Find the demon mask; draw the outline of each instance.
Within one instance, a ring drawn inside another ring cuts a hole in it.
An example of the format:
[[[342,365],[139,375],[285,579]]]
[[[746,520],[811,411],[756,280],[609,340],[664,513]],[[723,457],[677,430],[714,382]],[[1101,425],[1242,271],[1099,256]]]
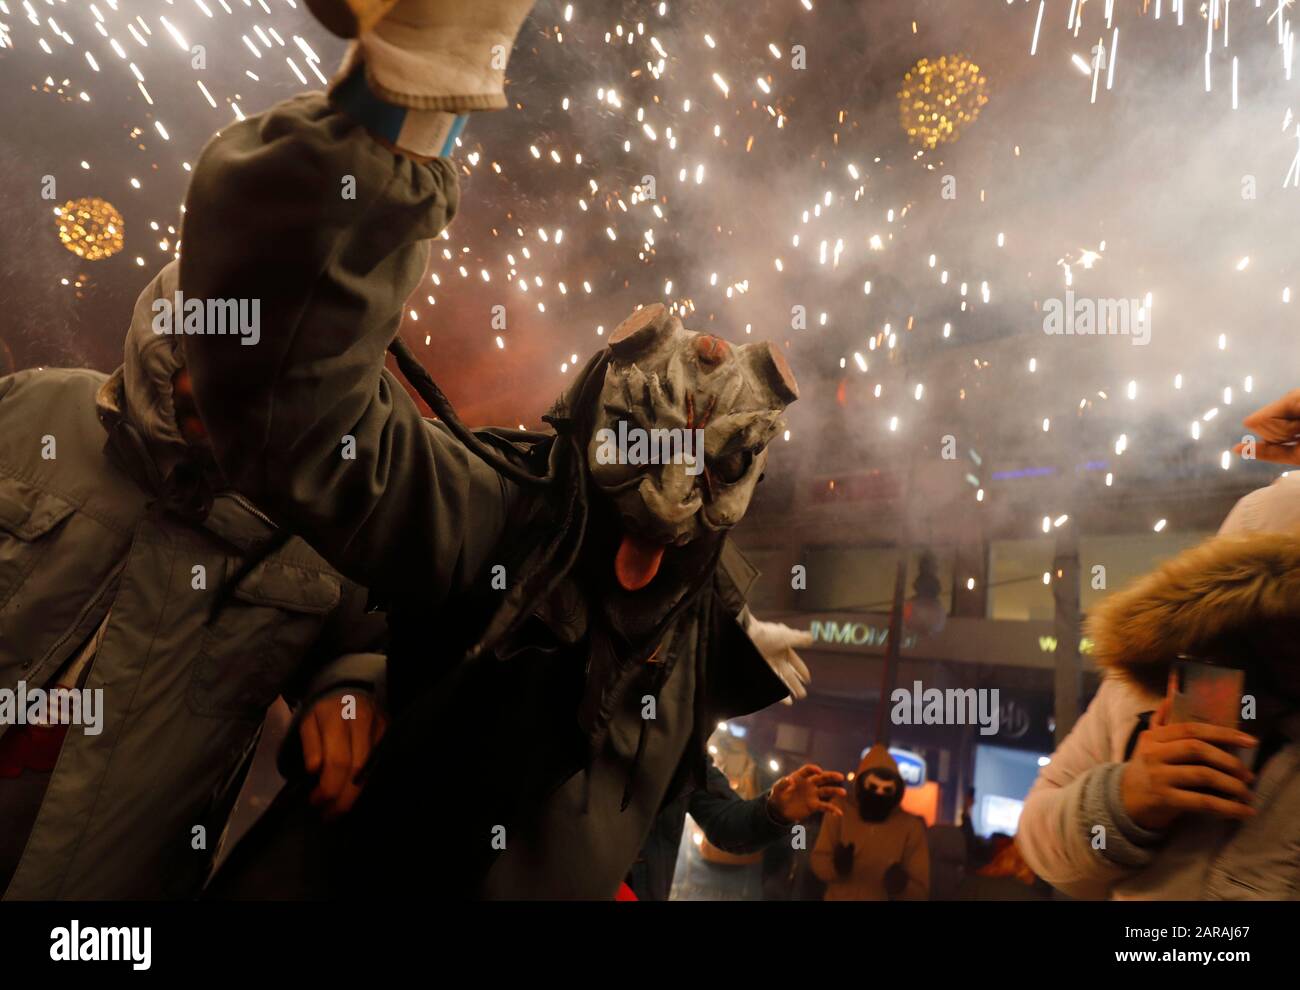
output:
[[[721,532],[735,525],[744,515],[765,464],[769,441],[783,429],[782,412],[798,395],[795,379],[782,355],[767,342],[734,346],[719,338],[688,330],[659,303],[637,310],[614,331],[609,340],[610,357],[595,413],[588,449],[588,466],[593,483],[611,500],[623,530],[616,561],[616,576],[625,590],[634,591],[653,581],[666,546],[684,546],[702,535]]]

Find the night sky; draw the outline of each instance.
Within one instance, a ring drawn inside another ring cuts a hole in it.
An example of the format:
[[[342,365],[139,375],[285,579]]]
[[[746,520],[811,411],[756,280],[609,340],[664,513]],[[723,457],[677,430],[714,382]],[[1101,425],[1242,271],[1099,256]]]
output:
[[[573,372],[637,304],[672,304],[688,326],[738,340],[769,338],[785,349],[804,389],[770,470],[797,463],[827,473],[893,463],[956,436],[966,472],[982,485],[994,471],[1087,461],[1118,477],[1216,477],[1249,409],[1294,385],[1293,293],[1300,288],[1299,187],[1284,183],[1297,153],[1298,77],[1290,71],[1291,7],[1264,3],[1188,4],[1054,0],[758,0],[754,2],[542,3],[522,33],[508,72],[511,109],[473,118],[456,156],[463,182],[462,212],[434,251],[428,279],[413,298],[403,332],[469,422],[535,425]],[[0,4],[0,198],[6,223],[0,260],[0,364],[115,366],[134,297],[175,250],[187,170],[212,132],[240,113],[248,116],[329,76],[344,48],[289,0],[3,0]],[[951,140],[928,150],[900,126],[900,87],[921,58],[969,64],[986,100]],[[1042,306],[1067,290],[1092,299],[1151,300],[1149,346],[1125,336],[1047,336]],[[125,248],[104,262],[79,259],[58,241],[52,208],[79,196],[108,199],[125,217]],[[970,480],[937,486],[936,498],[976,499]],[[507,330],[490,326],[496,304],[507,306]],[[41,198],[43,176],[56,178],[57,199]],[[194,44],[204,45],[205,67],[194,68]]]

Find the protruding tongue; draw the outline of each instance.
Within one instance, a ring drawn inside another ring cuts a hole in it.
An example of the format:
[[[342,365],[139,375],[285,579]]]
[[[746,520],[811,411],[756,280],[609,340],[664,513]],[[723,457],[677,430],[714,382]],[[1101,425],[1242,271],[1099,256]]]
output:
[[[664,544],[650,541],[629,533],[625,533],[616,554],[615,563],[615,573],[620,586],[626,591],[637,591],[649,584],[657,574],[665,548]]]

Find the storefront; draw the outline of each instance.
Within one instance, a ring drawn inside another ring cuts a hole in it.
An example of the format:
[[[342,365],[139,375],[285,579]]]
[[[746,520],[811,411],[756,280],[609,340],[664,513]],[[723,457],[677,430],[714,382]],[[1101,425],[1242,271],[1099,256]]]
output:
[[[913,753],[924,762],[924,779],[938,793],[923,800],[939,822],[956,822],[968,791],[974,788],[976,828],[984,834],[1003,830],[1018,818],[1019,808],[1041,764],[1054,749],[1053,687],[1056,642],[1052,623],[954,617],[936,635],[908,632],[903,640],[900,661],[886,704],[890,746]],[[807,762],[848,772],[856,767],[862,750],[874,741],[889,617],[881,613],[777,613],[767,616],[813,633],[814,645],[800,651],[812,674],[809,697],[791,706],[776,706],[741,722],[754,756],[785,771]],[[1083,662],[1086,700],[1097,683],[1085,641]]]

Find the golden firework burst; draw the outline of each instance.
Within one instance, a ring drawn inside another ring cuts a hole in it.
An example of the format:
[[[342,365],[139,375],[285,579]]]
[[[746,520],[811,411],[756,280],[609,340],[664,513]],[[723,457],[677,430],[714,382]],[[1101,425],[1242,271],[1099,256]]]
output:
[[[949,54],[934,60],[923,58],[916,62],[903,77],[903,83],[898,93],[900,122],[912,142],[932,150],[940,144],[957,140],[963,128],[977,118],[981,108],[988,102],[986,78],[978,66],[961,54]]]
[[[54,210],[58,235],[61,242],[67,249],[80,257],[90,261],[102,260],[115,254],[124,246],[124,221],[122,215],[111,203],[96,197],[87,197],[69,201]]]

